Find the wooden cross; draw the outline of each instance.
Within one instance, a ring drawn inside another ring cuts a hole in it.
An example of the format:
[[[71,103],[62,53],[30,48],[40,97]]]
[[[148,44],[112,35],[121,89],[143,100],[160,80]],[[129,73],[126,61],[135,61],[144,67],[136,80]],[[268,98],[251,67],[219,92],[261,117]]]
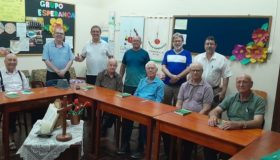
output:
[[[63,142],[68,141],[72,139],[72,135],[70,133],[66,133],[66,127],[67,129],[66,120],[67,111],[71,109],[73,105],[67,106],[67,96],[65,96],[64,95],[63,100],[61,103],[62,108],[61,109],[57,111],[60,115],[59,116],[63,117],[61,118],[62,122],[62,134],[58,134],[56,137],[56,138],[58,141],[62,141]]]

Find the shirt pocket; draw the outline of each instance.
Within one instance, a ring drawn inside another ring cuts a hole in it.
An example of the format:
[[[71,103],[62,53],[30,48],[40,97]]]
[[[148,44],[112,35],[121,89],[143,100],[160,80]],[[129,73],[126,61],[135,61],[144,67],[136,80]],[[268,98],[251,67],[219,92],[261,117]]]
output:
[[[194,95],[193,99],[197,102],[198,102],[202,101],[203,95],[203,93],[201,92],[196,92]]]

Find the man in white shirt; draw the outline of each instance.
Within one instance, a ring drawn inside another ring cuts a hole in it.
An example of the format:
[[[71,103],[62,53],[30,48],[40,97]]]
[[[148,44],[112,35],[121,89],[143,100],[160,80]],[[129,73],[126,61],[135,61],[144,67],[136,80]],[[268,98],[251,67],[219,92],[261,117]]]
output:
[[[208,36],[205,41],[204,48],[205,46],[205,52],[200,54],[196,56],[195,57],[193,62],[197,62],[203,65],[203,73],[202,77],[211,85],[214,93],[215,98],[214,99],[213,106],[217,106],[224,98],[227,90],[229,78],[229,77],[233,76],[229,66],[229,63],[225,56],[222,55],[216,52],[215,52],[217,45],[215,38],[212,36]],[[223,87],[220,88],[220,87],[221,83]],[[221,82],[221,78],[222,79],[222,83]]]
[[[103,70],[107,68],[108,58],[110,58],[114,56],[110,53],[108,44],[100,38],[101,33],[101,29],[98,25],[93,25],[91,29],[92,40],[85,45],[80,56],[79,54],[75,57],[75,61],[82,62],[86,57],[86,64],[87,68],[86,79],[87,83],[91,84],[95,84],[98,73],[102,72]]]
[[[4,61],[5,65],[5,68],[1,68],[0,73],[0,91],[3,92],[18,91],[28,89],[30,89],[28,81],[24,74],[20,71],[16,69],[17,63],[17,58],[15,54],[7,54],[5,57]],[[15,120],[15,116],[14,114],[10,114],[9,126],[10,136],[10,149],[16,149],[15,143],[15,139],[14,135],[16,131]]]

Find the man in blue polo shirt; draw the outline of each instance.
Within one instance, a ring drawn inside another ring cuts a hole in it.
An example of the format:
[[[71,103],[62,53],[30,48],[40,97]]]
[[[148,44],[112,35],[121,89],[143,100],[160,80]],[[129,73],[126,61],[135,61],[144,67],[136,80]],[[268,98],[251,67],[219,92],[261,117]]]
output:
[[[64,38],[65,37],[63,28],[59,27],[56,27],[54,31],[54,41],[48,42],[50,43],[45,44],[43,51],[43,55],[42,59],[45,63],[47,67],[47,71],[46,80],[47,81],[54,79],[67,79],[69,82],[70,77],[70,74],[68,70],[69,70],[73,62],[74,58],[74,56],[69,45],[63,42]]]
[[[162,63],[162,70],[165,75],[164,84],[165,82],[164,96],[163,103],[176,106],[176,103],[178,94],[181,84],[185,82],[186,80],[186,76],[190,71],[191,70],[187,67],[192,63],[192,59],[191,54],[189,51],[183,49],[183,43],[184,39],[182,34],[178,33],[175,33],[172,38],[173,44],[173,49],[170,50],[165,53]],[[164,147],[166,155],[168,155],[169,149],[169,136],[166,134],[162,134],[163,136]]]
[[[134,95],[145,99],[157,102],[161,102],[163,98],[164,90],[164,84],[160,78],[156,77],[157,70],[158,70],[156,65],[153,61],[149,61],[145,66],[147,77],[141,79],[137,88]],[[131,158],[137,158],[135,159],[143,158],[144,156],[144,145],[146,141],[146,126],[141,124],[140,123],[139,130],[139,134],[137,151],[133,154],[132,153]]]

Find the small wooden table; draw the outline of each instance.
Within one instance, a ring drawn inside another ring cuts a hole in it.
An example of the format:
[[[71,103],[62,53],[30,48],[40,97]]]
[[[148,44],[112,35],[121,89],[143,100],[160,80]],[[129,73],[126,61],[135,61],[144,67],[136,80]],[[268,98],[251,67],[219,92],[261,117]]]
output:
[[[164,132],[173,136],[179,137],[179,138],[187,140],[219,151],[233,155],[245,147],[253,141],[262,135],[262,129],[231,130],[222,130],[216,127],[212,127],[208,126],[208,117],[194,112],[190,114],[185,116],[181,116],[172,112],[155,117],[156,121],[156,126],[154,139],[154,143],[153,150],[154,148],[153,157],[154,160],[158,160],[159,147],[160,141],[160,132]]]
[[[174,111],[177,108],[167,105],[163,104],[145,100],[144,99],[133,96],[122,98],[119,96],[119,92],[104,88],[95,86],[95,88],[91,90],[85,92],[77,91],[79,97],[85,97],[90,99],[94,99],[97,101],[96,116],[95,142],[95,150],[94,152],[97,157],[99,153],[100,137],[101,111],[107,112],[130,120],[135,121],[147,126],[147,136],[146,155],[146,159],[150,159],[151,157],[152,134],[153,122],[154,121],[153,117],[166,113]]]
[[[267,132],[263,134],[264,135],[260,137],[254,141],[245,148],[243,149],[232,157],[230,160],[259,160],[261,157],[276,151],[280,149],[280,133],[271,131],[267,131]]]
[[[54,101],[56,98],[61,97],[64,95],[69,95],[70,98],[74,93],[75,92],[71,89],[61,90],[63,89],[58,89],[54,87],[45,87],[43,88],[37,88],[30,90],[35,93],[27,95],[19,93],[21,97],[15,98],[10,98],[6,97],[4,93],[0,93],[0,100],[1,98],[0,105],[0,109],[3,113],[3,122],[2,129],[3,133],[2,134],[3,144],[4,154],[5,160],[9,159],[9,115],[11,112],[16,112],[20,111],[29,110],[33,108],[36,108],[41,107],[33,104],[37,102],[35,101],[45,100]]]

